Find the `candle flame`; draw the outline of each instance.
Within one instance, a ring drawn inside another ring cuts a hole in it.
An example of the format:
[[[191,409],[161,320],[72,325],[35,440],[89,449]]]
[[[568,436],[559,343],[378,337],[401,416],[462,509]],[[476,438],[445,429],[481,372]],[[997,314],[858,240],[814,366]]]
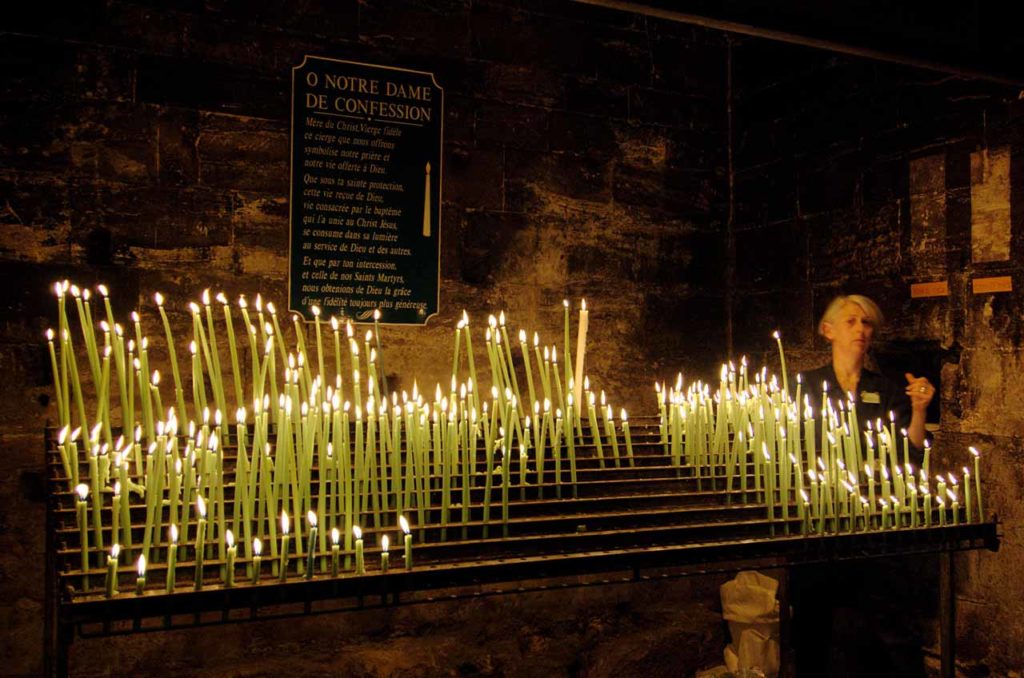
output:
[[[353,534],[356,540],[362,540],[362,530],[358,525],[354,525],[352,529],[353,530]]]
[[[317,516],[311,509],[307,514],[307,521],[310,527],[317,527]]]
[[[110,556],[113,560],[117,561],[121,549],[120,544],[116,543],[111,547]]]
[[[138,560],[137,567],[138,576],[141,578],[145,576],[146,568],[146,560],[145,555],[140,555]]]
[[[408,534],[410,533],[410,527],[408,521],[404,515],[400,515],[399,520],[400,526],[403,533]]]
[[[83,483],[81,483],[76,486],[76,491],[81,501],[85,501],[89,493],[89,486]]]
[[[233,533],[230,528],[225,531],[225,540],[226,544],[229,549],[234,547],[235,539]]]
[[[169,541],[173,544],[177,544],[179,534],[177,525],[172,524],[169,528]]]
[[[203,497],[200,494],[196,499],[197,510],[199,517],[205,519],[206,515],[206,503]]]
[[[253,550],[254,556],[260,556],[262,551],[262,542],[259,537],[253,538]]]
[[[290,522],[289,517],[286,510],[282,510],[281,517],[281,525],[283,534],[287,535],[290,530]]]
[[[389,549],[389,545],[390,541],[388,535],[383,535],[381,539],[381,548],[383,553],[387,553]]]

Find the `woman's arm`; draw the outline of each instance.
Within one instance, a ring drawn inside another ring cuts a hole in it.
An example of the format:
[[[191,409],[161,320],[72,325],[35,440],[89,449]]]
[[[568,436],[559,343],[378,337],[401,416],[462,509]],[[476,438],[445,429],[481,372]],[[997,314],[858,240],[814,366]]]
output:
[[[922,448],[925,440],[925,427],[927,408],[935,393],[935,387],[924,377],[916,377],[910,373],[906,373],[905,377],[907,381],[906,393],[911,403],[911,419],[907,431],[908,438],[915,447]]]

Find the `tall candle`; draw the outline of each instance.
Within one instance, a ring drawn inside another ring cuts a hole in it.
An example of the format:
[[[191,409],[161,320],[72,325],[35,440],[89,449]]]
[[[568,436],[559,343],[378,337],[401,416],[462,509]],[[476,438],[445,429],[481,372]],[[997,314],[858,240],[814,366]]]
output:
[[[176,581],[176,566],[178,539],[178,529],[176,523],[169,526],[169,540],[167,560],[167,571],[165,589],[166,593],[172,593],[174,589]]]
[[[194,587],[197,591],[203,587],[203,572],[205,552],[206,514],[206,504],[204,499],[201,495],[197,496],[196,503],[198,519],[196,536],[194,548],[195,567],[194,576]]]
[[[78,529],[79,527],[81,559],[81,569],[83,573],[83,589],[89,589],[88,571],[89,565],[88,559],[89,547],[87,509],[87,500],[90,489],[88,485],[82,483],[76,486],[76,492],[78,499],[76,503]]]
[[[577,346],[575,358],[574,399],[575,403],[580,403],[582,398],[586,343],[586,338],[589,322],[589,314],[586,307],[585,299],[582,299],[581,305],[577,338]]]
[[[969,523],[973,522],[973,509],[971,493],[971,475],[969,470],[965,465],[962,469],[963,473],[965,498],[966,520]]]
[[[109,555],[107,559],[107,563],[106,584],[105,589],[107,598],[111,598],[118,593],[117,589],[118,577],[117,573],[118,561],[120,550],[120,545],[115,542],[112,547]]]
[[[281,518],[281,527],[282,531],[279,555],[279,581],[283,582],[286,580],[289,555],[289,542],[290,522],[286,510],[282,509]]]
[[[331,531],[331,577],[337,577],[339,573],[340,535],[340,532],[336,526]]]
[[[974,461],[974,473],[975,487],[977,496],[978,516],[979,521],[984,521],[985,519],[980,481],[980,471],[979,467],[980,457],[980,453],[975,447],[971,446],[969,450],[973,457]]]
[[[621,409],[621,416],[622,428],[626,443],[627,454],[630,466],[634,466],[634,458],[633,449],[627,413],[625,409]]]
[[[262,560],[262,542],[260,538],[256,536],[253,540],[252,584],[257,584],[260,580]]]
[[[307,520],[309,527],[307,546],[306,566],[304,575],[306,579],[312,579],[314,572],[316,551],[317,545],[317,515],[311,510],[307,512]]]
[[[404,549],[405,569],[408,570],[412,568],[412,537],[410,527],[408,522],[404,515],[399,517],[399,521],[401,529],[404,535]]]
[[[233,531],[230,529],[225,530],[226,556],[225,586],[229,588],[233,587],[234,583],[236,548]]]
[[[363,542],[362,531],[360,527],[356,525],[352,528],[355,539],[355,574],[360,575],[365,574],[364,551],[364,546]]]

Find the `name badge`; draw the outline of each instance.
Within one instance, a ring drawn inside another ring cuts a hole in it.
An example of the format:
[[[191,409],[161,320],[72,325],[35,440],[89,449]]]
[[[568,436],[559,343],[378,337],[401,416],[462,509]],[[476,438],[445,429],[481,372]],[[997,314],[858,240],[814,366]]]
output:
[[[872,392],[862,391],[860,394],[861,401],[866,404],[880,404],[880,394],[877,392]]]

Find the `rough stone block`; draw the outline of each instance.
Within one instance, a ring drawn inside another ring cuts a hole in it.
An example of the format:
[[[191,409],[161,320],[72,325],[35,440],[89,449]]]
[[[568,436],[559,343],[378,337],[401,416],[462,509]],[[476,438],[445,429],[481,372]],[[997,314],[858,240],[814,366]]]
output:
[[[570,74],[566,76],[565,85],[565,105],[568,111],[611,118],[617,118],[626,119],[630,112],[629,87],[621,84],[611,85],[600,81],[593,76],[585,74],[579,75]]]
[[[507,104],[487,102],[478,104],[474,121],[475,140],[482,145],[501,145],[506,147],[541,151],[547,149],[548,122],[546,110],[539,108],[529,108]]]

